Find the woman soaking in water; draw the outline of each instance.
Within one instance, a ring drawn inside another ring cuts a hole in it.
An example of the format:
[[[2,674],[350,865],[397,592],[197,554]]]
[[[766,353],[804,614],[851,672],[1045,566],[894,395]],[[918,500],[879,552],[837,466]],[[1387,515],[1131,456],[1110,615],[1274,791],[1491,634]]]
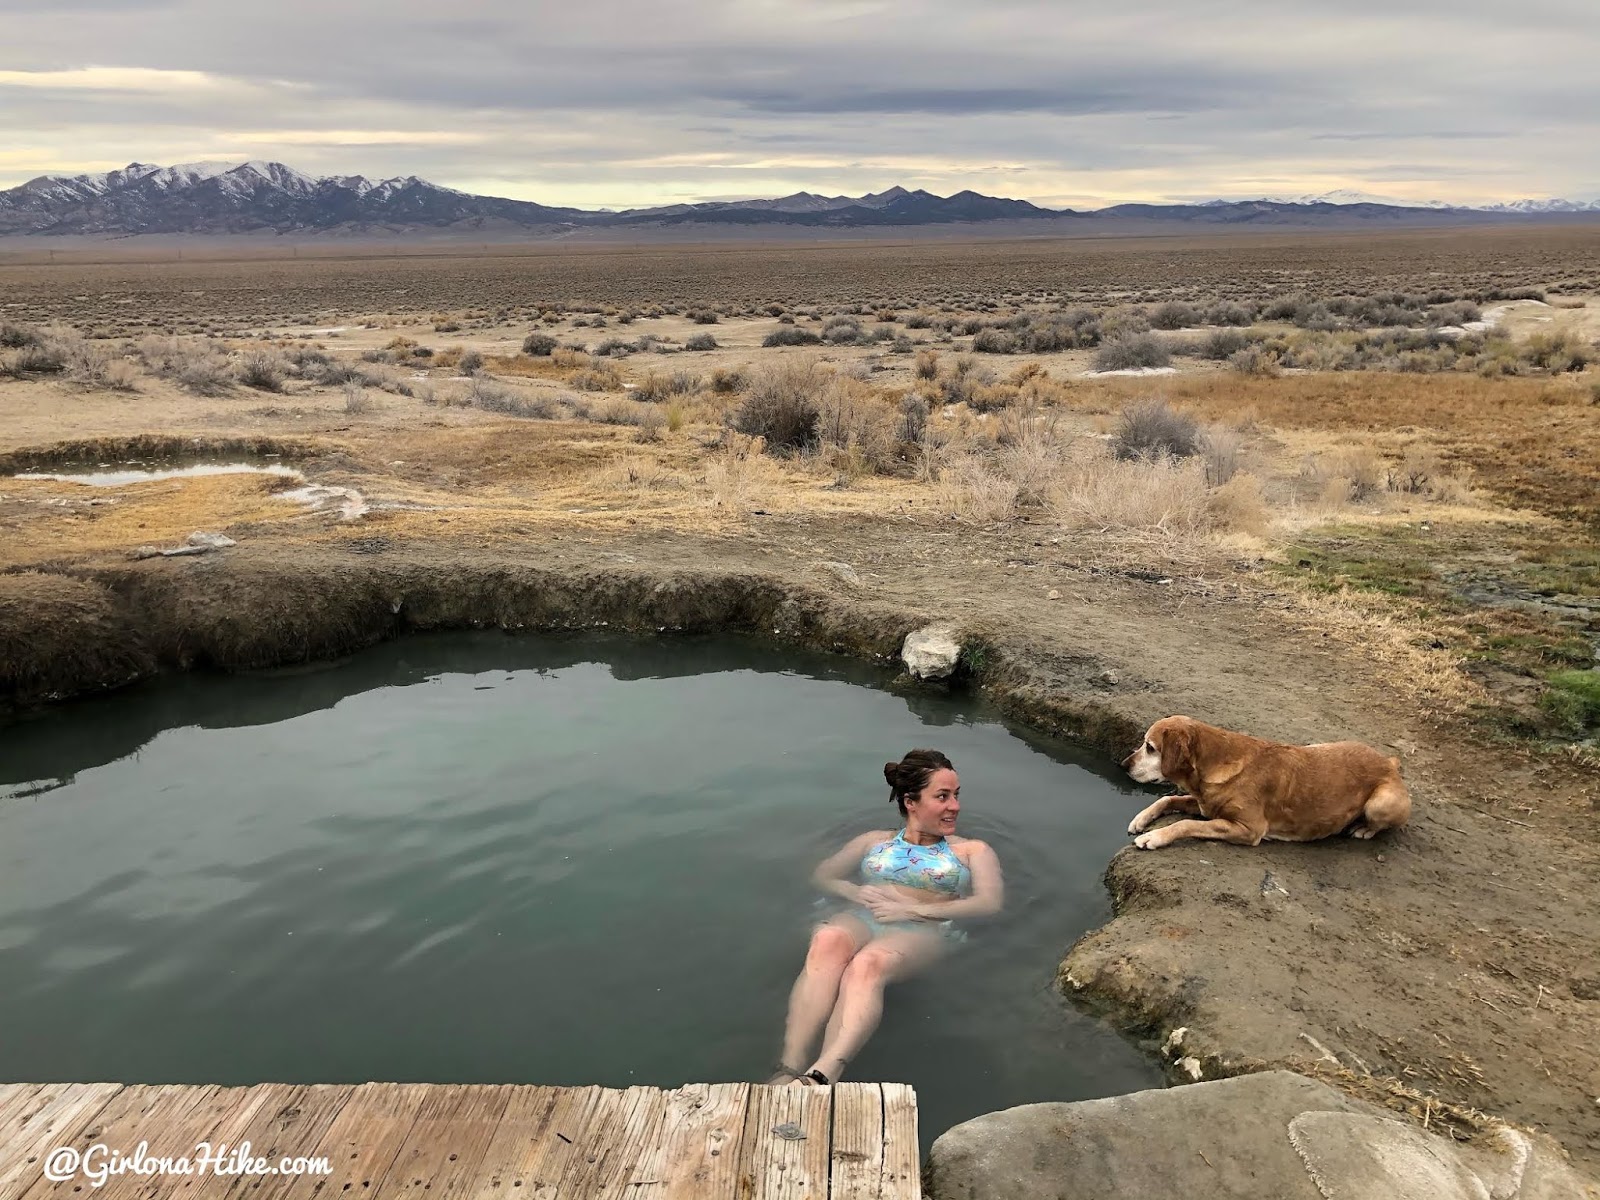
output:
[[[936,750],[918,749],[883,769],[905,828],[874,831],[855,838],[816,868],[813,878],[818,887],[850,904],[815,929],[804,966],[791,992],[781,1061],[770,1083],[829,1084],[837,1079],[879,1024],[885,986],[928,966],[953,943],[965,939],[956,919],[992,915],[1002,909],[1002,875],[996,855],[985,842],[954,836],[960,793],[959,779],[949,760]],[[826,1028],[820,1053],[813,1061],[809,1052]]]

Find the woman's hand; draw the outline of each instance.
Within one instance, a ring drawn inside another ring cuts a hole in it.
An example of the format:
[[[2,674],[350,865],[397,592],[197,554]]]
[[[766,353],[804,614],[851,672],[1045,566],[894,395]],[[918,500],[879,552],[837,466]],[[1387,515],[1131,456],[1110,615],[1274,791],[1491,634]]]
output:
[[[923,918],[921,907],[917,904],[898,896],[876,897],[867,902],[866,906],[877,921],[888,923],[919,920]]]

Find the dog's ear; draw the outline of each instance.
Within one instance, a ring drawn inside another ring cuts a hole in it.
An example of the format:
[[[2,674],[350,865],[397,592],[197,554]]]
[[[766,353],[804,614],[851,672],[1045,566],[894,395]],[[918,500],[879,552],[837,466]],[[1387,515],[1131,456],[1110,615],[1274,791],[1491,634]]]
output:
[[[1175,782],[1190,772],[1195,764],[1195,735],[1192,723],[1184,718],[1176,718],[1163,722],[1159,731],[1153,732],[1152,738],[1160,755],[1160,764],[1162,776],[1169,781]]]

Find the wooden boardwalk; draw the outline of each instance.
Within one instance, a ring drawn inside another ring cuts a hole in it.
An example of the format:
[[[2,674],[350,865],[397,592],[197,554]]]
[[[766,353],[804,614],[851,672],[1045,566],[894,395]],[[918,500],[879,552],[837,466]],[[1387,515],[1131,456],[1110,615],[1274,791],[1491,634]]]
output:
[[[846,1083],[825,1087],[699,1084],[676,1089],[415,1084],[311,1085],[266,1084],[234,1088],[210,1085],[0,1084],[0,1200],[70,1197],[100,1200],[334,1200],[405,1195],[435,1200],[475,1197],[521,1200],[615,1197],[685,1200],[780,1197],[790,1200],[903,1200],[921,1197],[915,1095],[907,1084]],[[201,1142],[229,1162],[198,1162]],[[112,1153],[139,1166],[98,1176],[113,1166]],[[242,1173],[237,1154],[248,1141],[250,1162]],[[299,1169],[285,1158],[325,1159]]]

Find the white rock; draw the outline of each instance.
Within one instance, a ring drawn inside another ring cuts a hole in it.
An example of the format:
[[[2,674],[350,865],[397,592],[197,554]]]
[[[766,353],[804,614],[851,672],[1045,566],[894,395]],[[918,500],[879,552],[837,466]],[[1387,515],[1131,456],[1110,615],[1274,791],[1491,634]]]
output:
[[[944,679],[953,674],[962,648],[953,630],[945,626],[931,625],[908,634],[902,646],[901,657],[908,671],[916,678],[926,680]]]
[[[853,587],[860,587],[862,582],[856,570],[849,564],[841,562],[820,562],[819,568],[833,575],[846,584]]]
[[[186,543],[191,546],[201,546],[211,549],[232,547],[238,544],[235,540],[223,534],[212,532],[197,531],[190,534]]]

